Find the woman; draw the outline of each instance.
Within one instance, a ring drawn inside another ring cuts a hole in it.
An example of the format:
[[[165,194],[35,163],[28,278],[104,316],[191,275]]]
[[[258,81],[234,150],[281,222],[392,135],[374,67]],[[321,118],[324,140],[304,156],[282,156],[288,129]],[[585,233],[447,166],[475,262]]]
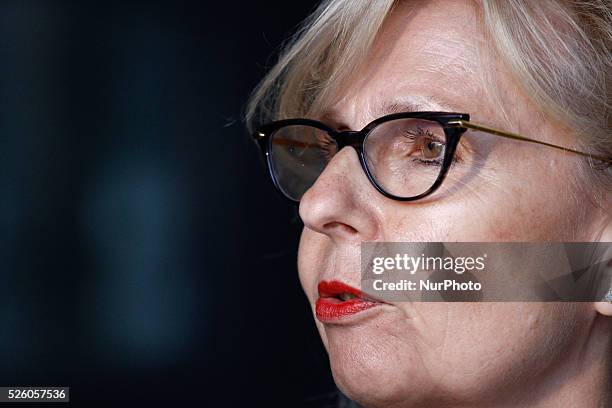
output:
[[[293,117],[317,120],[280,122],[255,128],[255,136],[264,148],[274,150],[268,160],[276,185],[286,197],[299,202],[299,212],[304,224],[298,256],[299,279],[311,304],[337,385],[348,397],[366,407],[459,406],[599,407],[611,406],[612,302],[501,303],[385,302],[360,298],[360,244],[365,241],[394,242],[608,242],[612,241],[612,138],[611,134],[612,12],[609,1],[511,0],[450,1],[332,0],[324,2],[302,27],[254,93],[247,114],[249,126]],[[342,313],[329,302],[350,305]],[[456,112],[470,115],[448,115],[430,112]],[[405,137],[394,138],[399,128]]]

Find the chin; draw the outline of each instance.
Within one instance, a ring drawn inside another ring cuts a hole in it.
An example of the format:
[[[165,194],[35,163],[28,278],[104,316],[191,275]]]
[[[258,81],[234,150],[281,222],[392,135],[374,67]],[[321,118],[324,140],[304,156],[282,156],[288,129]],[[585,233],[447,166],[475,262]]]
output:
[[[364,406],[371,407],[422,406],[428,402],[430,396],[435,394],[433,384],[416,350],[397,338],[379,333],[376,325],[371,328],[362,326],[340,327],[326,327],[331,368],[335,382],[345,395]]]

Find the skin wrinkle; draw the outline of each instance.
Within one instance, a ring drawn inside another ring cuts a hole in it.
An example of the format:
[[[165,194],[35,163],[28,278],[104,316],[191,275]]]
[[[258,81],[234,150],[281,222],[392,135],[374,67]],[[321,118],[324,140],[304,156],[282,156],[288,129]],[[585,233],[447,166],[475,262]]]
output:
[[[459,178],[455,176],[455,172],[451,171],[447,175],[444,186],[441,190],[440,197],[446,198],[450,199],[457,190],[461,190],[462,187],[468,189],[470,193],[478,198],[484,203],[484,196],[479,193],[472,183],[477,179],[490,181],[483,173],[482,167],[484,164],[480,165],[472,165],[470,171],[465,175]],[[462,166],[461,162],[458,166]]]
[[[436,74],[437,73],[445,71],[452,72],[458,74],[474,74],[470,64],[469,57],[465,55],[460,51],[464,46],[457,41],[455,41],[451,40],[446,41],[447,48],[443,49],[434,49],[424,48],[420,51],[424,54],[425,58],[430,58],[434,61],[439,60],[439,64],[434,64],[421,68],[423,72]]]
[[[445,354],[449,351],[446,350],[452,350],[452,348],[448,343],[450,327],[449,326],[449,310],[447,307],[445,310],[445,320],[443,332],[442,345],[441,347],[442,351],[441,355],[447,355]],[[449,374],[445,372],[442,376],[448,376]]]
[[[592,324],[594,309],[570,305],[566,309],[540,304],[490,304],[405,302],[382,307],[374,317],[352,324],[316,324],[330,357],[333,374],[342,391],[366,407],[421,406],[449,407],[508,406],[517,401],[517,390],[532,390],[521,403],[530,406],[559,406],[569,390],[585,390],[585,384],[596,383],[593,368],[583,371],[571,361],[562,367],[556,362],[562,354],[581,346],[575,334]],[[372,240],[417,242],[480,241],[559,241],[588,238],[592,227],[575,221],[589,212],[588,203],[570,181],[580,160],[548,149],[475,132],[467,132],[458,153],[466,167],[457,166],[440,190],[427,199],[409,203],[392,201],[379,194],[365,177],[353,148],[339,151],[301,201],[300,212],[305,226],[299,248],[299,277],[312,305],[316,301],[318,281],[334,279],[359,286],[359,242]],[[432,105],[431,99],[449,102],[461,112],[471,113],[473,121],[568,146],[576,140],[532,106],[485,44],[486,36],[478,31],[479,23],[466,25],[476,11],[460,1],[433,1],[408,10],[398,6],[375,46],[376,58],[366,58],[372,64],[362,67],[348,88],[337,91],[334,104],[317,106],[330,124],[358,130],[380,114],[381,107],[409,101]],[[581,393],[576,398],[588,405],[595,392]],[[552,377],[549,383],[533,377],[538,372]],[[495,78],[495,86],[483,87],[484,78]],[[337,228],[338,224],[348,224],[352,230]],[[562,384],[557,389],[545,388],[554,383]],[[599,225],[595,215],[588,222]],[[610,353],[598,345],[600,353]]]

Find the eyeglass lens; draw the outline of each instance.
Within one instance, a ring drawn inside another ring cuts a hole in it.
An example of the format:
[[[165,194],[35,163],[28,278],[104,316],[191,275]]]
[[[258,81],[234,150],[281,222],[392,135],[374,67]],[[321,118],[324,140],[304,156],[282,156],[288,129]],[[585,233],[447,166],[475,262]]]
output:
[[[446,148],[446,139],[444,129],[438,122],[416,118],[402,118],[388,121],[380,124],[369,132],[364,142],[363,153],[367,168],[379,187],[389,194],[405,198],[417,196],[427,191],[437,180],[441,171]],[[300,125],[291,125],[279,129],[271,136],[270,157],[270,164],[278,186],[287,197],[299,201],[304,193],[314,184],[329,162],[339,150],[335,140],[325,131],[312,126]]]

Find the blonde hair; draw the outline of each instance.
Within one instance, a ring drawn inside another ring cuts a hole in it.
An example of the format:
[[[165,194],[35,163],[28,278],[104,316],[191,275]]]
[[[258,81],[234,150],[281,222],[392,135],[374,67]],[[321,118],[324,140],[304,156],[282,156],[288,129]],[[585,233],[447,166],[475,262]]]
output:
[[[577,135],[578,143],[588,151],[612,157],[611,111],[612,63],[612,0],[479,0],[484,25],[499,56],[534,104],[550,117],[563,124]],[[277,62],[254,91],[248,104],[245,117],[250,130],[259,122],[291,117],[310,116],[334,96],[335,91],[347,83],[366,55],[383,23],[397,1],[391,0],[325,0],[303,24],[285,46]]]

